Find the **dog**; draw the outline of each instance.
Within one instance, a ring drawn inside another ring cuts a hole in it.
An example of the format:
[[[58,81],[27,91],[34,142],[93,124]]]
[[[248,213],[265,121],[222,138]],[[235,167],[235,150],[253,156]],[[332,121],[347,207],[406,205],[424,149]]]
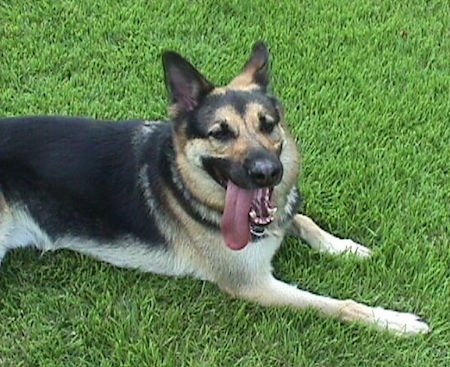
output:
[[[311,218],[298,213],[300,198],[297,186],[299,174],[300,158],[295,142],[289,133],[281,102],[269,92],[269,53],[265,43],[257,41],[240,73],[225,86],[215,86],[184,58],[173,51],[164,52],[162,57],[165,81],[169,96],[168,121],[99,121],[86,118],[54,116],[11,117],[0,119],[0,262],[8,250],[32,245],[43,251],[68,249],[80,252],[116,266],[171,276],[189,276],[214,283],[229,295],[268,306],[289,306],[299,309],[311,308],[341,320],[360,322],[404,336],[427,333],[430,327],[416,315],[364,305],[353,300],[340,300],[314,294],[278,280],[272,274],[271,260],[287,234],[297,236],[316,250],[331,254],[351,253],[364,259],[372,254],[369,249],[349,239],[338,238],[322,229]]]

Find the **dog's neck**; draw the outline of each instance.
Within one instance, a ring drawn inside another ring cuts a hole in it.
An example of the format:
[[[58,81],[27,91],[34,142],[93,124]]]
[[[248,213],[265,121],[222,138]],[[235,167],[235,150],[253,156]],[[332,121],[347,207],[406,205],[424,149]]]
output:
[[[164,141],[164,147],[161,151],[160,163],[164,173],[164,179],[167,186],[171,191],[185,211],[193,218],[202,224],[218,230],[220,221],[221,213],[218,211],[206,205],[202,202],[189,190],[187,185],[180,172],[176,159],[176,152],[172,136]]]

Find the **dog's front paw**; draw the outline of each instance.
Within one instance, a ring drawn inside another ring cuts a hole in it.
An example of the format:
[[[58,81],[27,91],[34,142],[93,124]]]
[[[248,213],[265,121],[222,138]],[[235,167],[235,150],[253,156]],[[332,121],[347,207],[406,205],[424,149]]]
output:
[[[375,323],[379,329],[384,329],[401,336],[412,336],[420,334],[425,334],[430,331],[430,327],[418,316],[410,313],[405,313],[379,308],[373,308],[373,316]]]
[[[340,252],[347,253],[363,258],[369,257],[372,255],[372,251],[368,248],[358,243],[357,243],[350,239],[341,239],[342,245],[341,243],[343,250]]]
[[[349,254],[354,255],[361,258],[366,258],[371,256],[372,252],[369,248],[357,243],[350,239],[341,239],[331,235],[328,235],[326,239],[325,243],[323,243],[320,249],[323,252],[334,254]]]

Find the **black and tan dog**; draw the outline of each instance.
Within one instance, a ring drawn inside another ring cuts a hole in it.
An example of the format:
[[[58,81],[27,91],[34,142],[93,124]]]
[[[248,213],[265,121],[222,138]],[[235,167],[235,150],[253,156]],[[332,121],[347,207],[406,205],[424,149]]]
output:
[[[295,144],[288,132],[280,102],[268,93],[268,51],[263,43],[257,42],[241,73],[225,87],[215,87],[184,59],[174,52],[166,52],[163,56],[166,83],[170,97],[170,121],[127,121],[115,123],[78,118],[54,117],[21,117],[0,120],[0,261],[9,249],[32,245],[44,251],[66,248],[81,252],[118,266],[174,276],[188,275],[213,282],[231,295],[266,305],[291,306],[298,308],[312,308],[347,321],[355,320],[404,335],[428,332],[428,326],[414,315],[363,305],[351,300],[339,300],[312,294],[278,280],[272,276],[271,260],[286,234],[297,235],[317,250],[335,254],[350,252],[361,257],[371,256],[368,249],[350,240],[339,239],[319,228],[310,218],[296,213],[299,203],[297,184],[300,161]]]

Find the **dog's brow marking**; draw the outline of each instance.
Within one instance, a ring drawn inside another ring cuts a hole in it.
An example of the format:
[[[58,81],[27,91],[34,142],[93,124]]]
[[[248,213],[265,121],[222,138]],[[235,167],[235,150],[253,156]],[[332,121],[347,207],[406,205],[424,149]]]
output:
[[[260,112],[264,112],[265,108],[264,105],[261,104],[256,102],[251,102],[247,104],[245,112],[245,118],[248,119],[254,118],[258,116]]]
[[[252,102],[251,102],[247,104],[244,117],[244,121],[249,123],[251,123],[251,121],[256,121],[256,123],[252,124],[255,129],[256,130],[257,130],[257,126],[256,125],[257,121],[259,121],[258,116],[260,112],[264,110],[264,106],[258,103]]]
[[[231,122],[233,126],[238,125],[244,120],[232,105],[227,105],[222,107],[221,107],[216,111],[214,115],[214,119],[217,121],[223,120],[226,121]]]
[[[251,118],[248,118],[249,114],[247,113],[242,117],[234,107],[230,104],[219,108],[215,113],[215,120],[224,120],[228,121],[237,126],[239,131],[242,132],[242,128],[239,128],[243,126],[244,130],[251,133],[253,129],[251,125]],[[249,109],[258,111],[261,109],[261,105],[256,103],[249,103],[246,107],[246,111],[249,111]]]

